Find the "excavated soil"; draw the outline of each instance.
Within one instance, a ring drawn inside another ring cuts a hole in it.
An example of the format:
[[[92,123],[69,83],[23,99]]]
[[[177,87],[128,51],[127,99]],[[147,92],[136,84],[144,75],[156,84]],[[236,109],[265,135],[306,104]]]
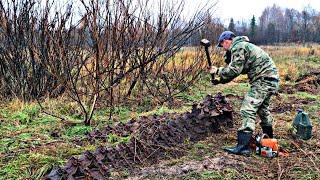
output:
[[[294,85],[284,85],[280,88],[280,92],[282,93],[293,94],[299,91],[304,92],[306,92],[314,94],[318,94],[320,90],[320,72],[311,72],[307,74],[306,74],[301,77],[297,79]]]
[[[270,110],[273,113],[282,113],[287,112],[296,111],[299,109],[303,109],[302,106],[305,105],[311,105],[315,103],[315,101],[314,99],[304,100],[306,99],[301,99],[294,97],[289,97],[289,99],[288,100],[284,100],[283,98],[278,95],[278,96],[275,97],[275,100],[274,100]]]
[[[182,114],[165,114],[161,116],[157,116],[143,117],[137,120],[133,119],[125,124],[121,123],[113,127],[108,126],[101,130],[95,130],[88,134],[87,139],[93,142],[97,139],[105,139],[110,133],[123,137],[131,137],[127,143],[121,143],[114,147],[99,147],[93,152],[85,151],[79,158],[75,157],[70,158],[64,167],[56,167],[49,172],[44,178],[53,180],[62,179],[109,179],[111,171],[115,169],[128,168],[134,169],[134,166],[139,165],[147,166],[159,162],[160,160],[180,157],[185,155],[192,142],[197,142],[215,133],[219,133],[224,132],[229,128],[233,127],[232,107],[220,93],[214,96],[207,95],[204,100],[198,104],[193,104],[192,111]]]

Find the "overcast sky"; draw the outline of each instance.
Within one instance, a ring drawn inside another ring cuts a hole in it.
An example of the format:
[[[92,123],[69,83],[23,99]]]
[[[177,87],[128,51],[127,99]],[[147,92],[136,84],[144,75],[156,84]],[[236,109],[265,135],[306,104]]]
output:
[[[186,13],[186,16],[191,15],[194,11],[200,7],[203,7],[205,3],[213,4],[218,3],[214,8],[214,16],[221,19],[225,25],[229,23],[231,17],[236,21],[240,21],[242,20],[249,21],[254,14],[257,19],[261,16],[262,12],[267,6],[271,7],[274,3],[283,8],[293,8],[301,12],[303,9],[309,5],[314,9],[320,13],[320,0],[181,0],[185,2],[184,7],[184,13]],[[152,6],[156,6],[160,0],[151,0]],[[58,0],[63,4],[70,1],[68,0]],[[75,4],[77,5],[81,4],[79,0],[74,0]],[[171,0],[163,0],[171,2]],[[132,0],[137,2],[139,0]],[[172,0],[174,1],[181,1],[179,0]],[[88,2],[90,0],[84,0]]]
[[[277,4],[279,6],[283,8],[293,8],[299,11],[303,10],[306,6],[311,5],[311,7],[319,12],[320,10],[320,0],[218,0],[218,5],[217,3],[215,15],[225,21],[229,22],[231,17],[235,19],[236,20],[242,20],[242,19],[246,20],[251,19],[254,14],[258,19],[262,13],[262,12],[267,6],[271,7],[273,4]],[[192,1],[195,2],[195,0]]]

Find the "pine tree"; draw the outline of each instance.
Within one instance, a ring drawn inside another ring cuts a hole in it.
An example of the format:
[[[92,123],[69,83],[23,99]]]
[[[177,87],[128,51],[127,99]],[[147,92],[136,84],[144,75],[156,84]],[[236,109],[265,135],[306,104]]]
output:
[[[250,27],[250,32],[249,36],[250,34],[250,39],[252,39],[254,41],[256,37],[256,31],[257,27],[256,22],[254,14],[251,20]]]
[[[233,32],[236,33],[235,30],[235,26],[233,18],[231,18],[230,21],[228,28],[228,30]]]

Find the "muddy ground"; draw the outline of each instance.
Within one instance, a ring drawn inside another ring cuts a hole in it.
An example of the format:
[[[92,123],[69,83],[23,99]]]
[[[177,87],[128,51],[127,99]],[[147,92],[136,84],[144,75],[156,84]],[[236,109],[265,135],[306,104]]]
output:
[[[231,95],[226,95],[226,99],[220,95],[213,97],[208,97],[201,103],[194,106],[192,112],[186,115],[168,114],[158,117],[145,117],[137,121],[133,120],[126,124],[120,124],[115,127],[107,127],[102,130],[97,130],[88,134],[88,140],[93,142],[97,139],[106,138],[107,133],[112,133],[122,136],[133,135],[128,143],[111,148],[102,147],[93,152],[86,152],[79,158],[72,157],[65,166],[54,169],[47,175],[47,179],[64,179],[72,177],[83,179],[94,176],[98,179],[215,179],[318,179],[320,171],[320,146],[319,118],[320,112],[319,107],[313,111],[310,117],[313,122],[313,137],[307,141],[297,139],[290,135],[290,126],[298,108],[317,107],[317,101],[313,99],[290,95],[299,92],[306,92],[316,96],[319,92],[319,74],[312,73],[299,79],[295,84],[282,86],[278,95],[274,97],[270,108],[275,120],[274,126],[275,136],[280,141],[280,146],[290,153],[287,157],[264,158],[254,154],[249,157],[228,154],[221,149],[226,146],[235,145],[237,128],[241,123],[239,113],[240,103],[243,97]],[[256,133],[261,132],[258,118]],[[232,111],[232,118],[229,116]]]
[[[279,140],[280,146],[289,152],[289,157],[278,157],[270,159],[254,155],[247,157],[228,154],[222,150],[222,147],[236,144],[236,132],[241,123],[239,113],[240,104],[243,96],[226,95],[228,101],[232,103],[234,108],[234,128],[229,129],[227,133],[214,134],[214,136],[210,136],[194,146],[193,150],[186,156],[179,159],[163,161],[151,167],[142,167],[125,177],[130,180],[141,179],[319,179],[320,167],[320,143],[318,140],[320,136],[319,127],[320,108],[317,100],[309,97],[298,97],[293,95],[294,93],[303,92],[313,95],[319,94],[320,74],[311,72],[297,80],[294,84],[281,86],[279,94],[273,98],[270,109],[274,117],[275,137]],[[308,112],[308,107],[316,107],[314,111],[308,114],[313,124],[312,138],[306,141],[297,139],[291,135],[290,126],[296,114],[296,110],[300,108],[304,109]],[[256,133],[261,132],[258,118]],[[114,179],[121,179],[120,175],[115,173]]]

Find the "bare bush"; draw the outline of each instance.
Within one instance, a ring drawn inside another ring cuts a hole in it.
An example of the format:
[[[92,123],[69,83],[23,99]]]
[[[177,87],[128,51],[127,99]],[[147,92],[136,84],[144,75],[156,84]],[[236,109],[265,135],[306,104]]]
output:
[[[0,51],[0,66],[1,72],[0,80],[2,88],[2,92],[6,92],[9,96],[11,95],[26,101],[32,100],[38,97],[49,95],[59,95],[63,93],[65,89],[66,77],[66,66],[70,65],[74,66],[74,59],[73,42],[73,27],[69,27],[71,14],[71,7],[68,7],[64,13],[55,12],[53,18],[51,9],[53,2],[46,1],[46,5],[42,6],[35,0],[16,1],[12,0],[5,3],[0,2],[1,16]],[[72,56],[69,52],[73,52]]]
[[[188,40],[203,24],[202,18],[197,13],[187,22],[182,21],[181,14],[183,7],[182,1],[177,5],[168,3],[170,1],[160,1],[155,15],[155,9],[148,9],[151,2],[147,1],[136,4],[132,1],[118,1],[114,2],[110,1],[101,2],[93,1],[87,2],[81,1],[85,9],[82,20],[83,29],[90,35],[90,43],[86,42],[88,52],[93,60],[88,64],[91,68],[86,67],[88,74],[85,81],[89,84],[84,87],[91,97],[89,102],[83,102],[90,105],[88,118],[90,119],[97,101],[102,99],[111,107],[120,102],[124,102],[131,95],[134,90],[138,90],[140,94],[150,94],[161,102],[167,101],[172,102],[173,97],[180,92],[186,89],[196,78],[199,74],[200,60],[191,62],[178,70],[176,66],[174,71],[168,71],[167,66],[170,61],[174,61],[173,56],[185,45]],[[182,62],[173,64],[184,64]]]
[[[200,60],[199,53],[195,53],[192,58],[188,57],[176,58],[177,52],[189,42],[191,37],[195,35],[204,24],[204,20],[200,10],[186,20],[182,16],[184,6],[183,1],[136,1],[128,0],[110,1],[80,0],[82,9],[79,22],[73,22],[74,9],[71,3],[60,12],[53,8],[55,2],[47,0],[44,4],[34,0],[24,1],[7,0],[5,5],[1,0],[0,51],[0,84],[1,91],[25,100],[31,100],[36,98],[49,96],[54,97],[65,92],[69,97],[78,103],[81,109],[85,124],[89,125],[97,104],[113,107],[120,103],[126,102],[128,98],[132,98],[150,95],[159,103],[168,102],[172,105],[174,96],[187,89],[199,75],[200,70],[204,65],[204,61]]]

